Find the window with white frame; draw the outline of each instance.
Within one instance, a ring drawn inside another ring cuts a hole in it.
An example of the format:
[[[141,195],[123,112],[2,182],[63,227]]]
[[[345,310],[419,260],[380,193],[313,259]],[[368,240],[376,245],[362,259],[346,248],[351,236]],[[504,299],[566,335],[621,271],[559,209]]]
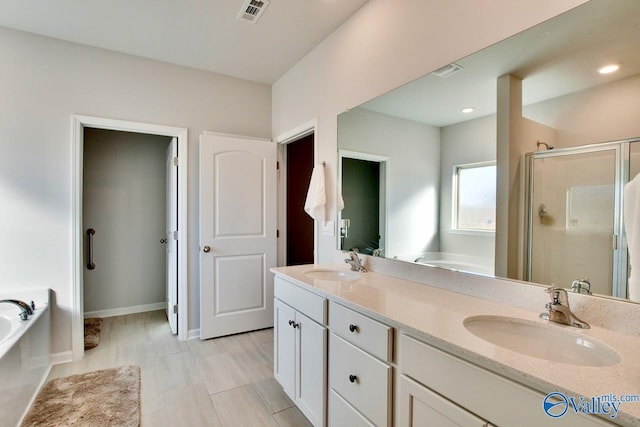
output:
[[[453,221],[452,226],[453,230],[474,231],[495,231],[496,205],[496,166],[495,162],[478,163],[458,165],[454,166],[453,193]]]

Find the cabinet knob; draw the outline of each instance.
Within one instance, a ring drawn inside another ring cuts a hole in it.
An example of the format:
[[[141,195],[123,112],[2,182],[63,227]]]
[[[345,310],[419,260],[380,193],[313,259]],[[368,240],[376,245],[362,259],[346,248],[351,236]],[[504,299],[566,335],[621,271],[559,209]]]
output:
[[[356,325],[352,324],[349,325],[349,330],[352,332],[356,332],[358,331],[358,327]]]
[[[210,246],[204,246],[203,248],[203,252],[205,253],[209,253],[211,250]]]
[[[357,376],[352,374],[353,375],[349,375],[349,380],[351,383],[355,383],[358,379]]]
[[[298,328],[299,327],[299,323],[294,322],[293,320],[289,320],[288,324],[294,328]]]

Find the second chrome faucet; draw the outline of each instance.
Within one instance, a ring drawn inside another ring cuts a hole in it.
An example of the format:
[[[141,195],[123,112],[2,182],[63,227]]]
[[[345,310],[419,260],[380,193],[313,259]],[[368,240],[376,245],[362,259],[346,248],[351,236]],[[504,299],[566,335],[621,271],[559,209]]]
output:
[[[568,296],[565,289],[555,287],[551,287],[544,290],[550,295],[550,301],[544,307],[549,311],[540,314],[540,318],[558,323],[584,329],[588,329],[590,328],[589,324],[580,319],[570,310]]]
[[[345,259],[344,262],[350,264],[351,268],[352,271],[367,272],[367,270],[363,265],[362,267],[362,262],[358,256],[354,251],[351,251],[347,254],[349,254],[349,258]]]

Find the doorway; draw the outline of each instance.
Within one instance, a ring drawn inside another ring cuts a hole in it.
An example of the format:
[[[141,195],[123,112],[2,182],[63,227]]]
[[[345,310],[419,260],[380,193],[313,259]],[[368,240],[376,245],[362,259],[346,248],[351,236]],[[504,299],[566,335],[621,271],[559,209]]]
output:
[[[340,178],[342,195],[344,202],[344,207],[339,216],[339,245],[342,250],[351,251],[374,256],[384,256],[386,221],[386,189],[387,159],[379,156],[340,150]]]
[[[314,164],[314,133],[289,143],[285,146],[286,158],[286,260],[286,266],[309,264],[314,264],[314,220],[303,210]]]
[[[90,134],[97,132],[116,131],[123,133],[146,134],[146,137],[161,136],[166,141],[173,141],[172,145],[165,145],[163,149],[173,146],[178,155],[171,159],[176,168],[175,174],[176,186],[171,186],[173,194],[167,195],[165,200],[171,200],[175,209],[175,219],[176,229],[170,233],[174,240],[175,278],[173,285],[175,289],[177,326],[178,339],[187,339],[188,331],[186,323],[187,315],[187,270],[187,214],[187,129],[167,126],[75,115],[72,117],[73,163],[73,233],[74,237],[73,252],[73,269],[72,344],[71,360],[78,361],[84,357],[85,270],[90,262],[89,256],[97,255],[89,243],[87,228],[83,223],[84,205],[85,130]],[[106,190],[106,194],[112,199],[127,198],[117,189]],[[124,296],[134,297],[138,291],[137,285],[131,285]],[[161,247],[156,252],[165,250],[160,241],[166,238],[163,231],[153,242]],[[107,233],[97,232],[90,237],[105,237]],[[135,257],[146,257],[145,251],[140,249]],[[95,287],[89,285],[88,291],[95,294]],[[165,159],[162,163],[162,175],[164,175]],[[164,217],[164,207],[160,215]],[[94,263],[99,266],[97,258]],[[131,199],[131,193],[126,195]],[[165,179],[161,177],[163,184]]]
[[[172,261],[166,247],[173,242],[167,240],[167,204],[175,206],[167,197],[166,156],[172,141],[172,137],[94,128],[85,128],[83,138],[84,142],[83,209],[83,221],[86,237],[85,245],[90,243],[91,253],[84,271],[84,317],[107,317],[165,309],[169,298],[166,284],[169,279],[167,264]]]

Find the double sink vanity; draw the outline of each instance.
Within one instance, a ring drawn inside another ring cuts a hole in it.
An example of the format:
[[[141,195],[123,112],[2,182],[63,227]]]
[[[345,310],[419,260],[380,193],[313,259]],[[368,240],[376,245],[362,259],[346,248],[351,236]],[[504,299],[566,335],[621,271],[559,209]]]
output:
[[[559,400],[547,399],[549,416],[543,407],[546,395],[556,391],[582,405],[593,402],[591,397],[640,394],[639,337],[593,325],[589,329],[562,325],[538,318],[549,298],[540,287],[540,313],[502,303],[379,273],[352,271],[344,263],[275,268],[275,377],[305,416],[316,426],[460,425],[465,426],[581,426],[634,425],[640,424],[640,402],[621,402],[616,413],[593,415],[577,414],[570,401],[552,407]],[[440,274],[465,274],[444,271]]]

